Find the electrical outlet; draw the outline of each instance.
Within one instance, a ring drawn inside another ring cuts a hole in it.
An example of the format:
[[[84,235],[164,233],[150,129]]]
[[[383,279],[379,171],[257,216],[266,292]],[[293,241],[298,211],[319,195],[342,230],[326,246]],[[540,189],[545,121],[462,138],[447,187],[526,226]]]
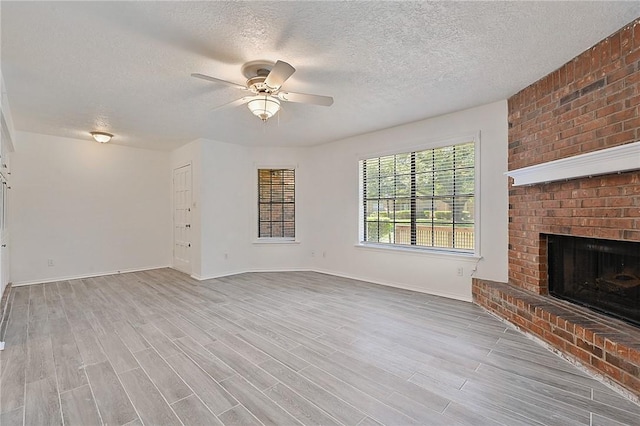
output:
[[[457,270],[457,276],[463,276],[464,272],[463,267],[458,267]]]
[[[48,259],[48,263],[47,263],[49,267],[53,267],[54,265],[54,260],[52,259]]]

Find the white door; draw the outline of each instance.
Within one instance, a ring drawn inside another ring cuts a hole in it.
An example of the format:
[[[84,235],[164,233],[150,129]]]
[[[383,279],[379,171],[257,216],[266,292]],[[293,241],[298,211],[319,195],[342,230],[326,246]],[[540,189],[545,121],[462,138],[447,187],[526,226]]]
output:
[[[187,165],[174,170],[173,176],[174,200],[174,210],[173,219],[174,223],[173,260],[173,264],[174,268],[186,273],[191,274],[191,189],[192,182],[191,171],[191,165]]]
[[[0,295],[4,294],[4,290],[9,280],[9,252],[7,247],[8,241],[8,236],[6,219],[7,205],[7,191],[8,187],[6,181],[2,175],[0,175]],[[2,311],[2,307],[0,307],[0,314]]]

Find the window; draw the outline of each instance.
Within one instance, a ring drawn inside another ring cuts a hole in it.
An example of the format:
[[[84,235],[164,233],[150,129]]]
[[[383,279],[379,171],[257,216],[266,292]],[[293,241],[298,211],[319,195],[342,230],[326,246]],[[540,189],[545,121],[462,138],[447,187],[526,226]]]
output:
[[[363,207],[363,233],[361,242],[420,248],[432,248],[474,253],[475,243],[474,233],[475,211],[475,142],[466,142],[459,144],[362,160],[360,164],[362,183],[361,191]]]
[[[276,238],[295,239],[295,169],[258,169],[258,210],[259,214],[258,225],[258,238]]]

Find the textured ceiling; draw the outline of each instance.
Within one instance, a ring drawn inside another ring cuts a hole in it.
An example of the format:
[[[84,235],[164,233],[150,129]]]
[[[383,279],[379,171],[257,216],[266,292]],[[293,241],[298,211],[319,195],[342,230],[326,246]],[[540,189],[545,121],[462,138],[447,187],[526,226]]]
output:
[[[291,146],[314,145],[507,98],[563,64],[640,15],[640,2],[13,2],[1,1],[1,66],[17,130],[88,139],[90,130],[104,130],[116,134],[112,143],[167,151],[199,137],[248,145]],[[263,124],[243,106],[218,112],[210,109],[242,96],[237,89],[192,78],[189,73],[197,72],[244,84],[241,65],[254,59],[285,60],[298,70],[284,85],[286,90],[334,96],[332,108],[286,103],[279,116]]]

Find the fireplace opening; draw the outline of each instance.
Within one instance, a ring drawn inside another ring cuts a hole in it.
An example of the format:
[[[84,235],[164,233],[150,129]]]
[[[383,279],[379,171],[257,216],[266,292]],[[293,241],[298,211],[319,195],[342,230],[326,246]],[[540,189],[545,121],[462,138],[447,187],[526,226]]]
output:
[[[558,235],[547,235],[548,253],[549,291],[552,296],[564,299],[621,319],[640,327],[640,242],[618,241]]]

